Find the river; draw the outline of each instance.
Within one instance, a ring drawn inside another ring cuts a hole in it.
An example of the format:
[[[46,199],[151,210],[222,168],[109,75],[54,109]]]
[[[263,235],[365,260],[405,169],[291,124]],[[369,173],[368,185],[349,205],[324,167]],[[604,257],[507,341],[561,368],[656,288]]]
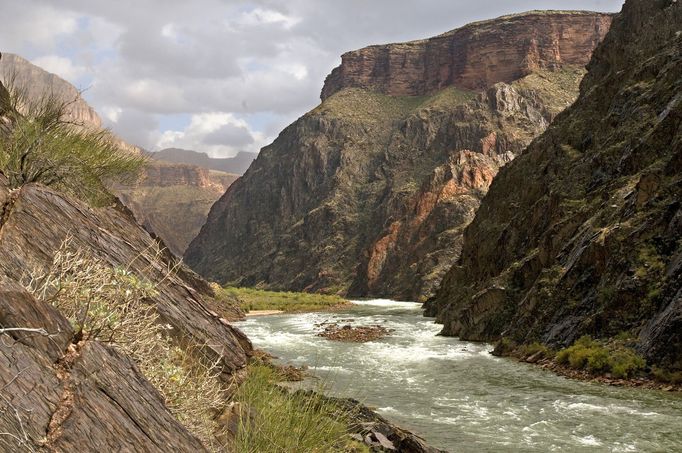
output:
[[[423,436],[430,444],[454,452],[545,451],[596,452],[682,452],[682,396],[663,392],[620,388],[570,380],[533,366],[491,356],[491,345],[459,341],[455,338],[437,336],[440,327],[424,317],[418,304],[383,300],[358,301],[342,312],[289,314],[250,318],[237,324],[251,339],[255,346],[265,350],[288,363],[308,366],[328,387],[327,394],[359,399],[389,419]],[[317,322],[349,320],[354,324],[380,324],[396,331],[384,339],[362,344],[333,342],[315,335]]]

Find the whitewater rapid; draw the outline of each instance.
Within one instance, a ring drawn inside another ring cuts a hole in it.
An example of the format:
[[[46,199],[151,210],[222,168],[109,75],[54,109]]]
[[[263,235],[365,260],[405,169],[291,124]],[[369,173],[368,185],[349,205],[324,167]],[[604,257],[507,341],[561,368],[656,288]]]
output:
[[[456,451],[477,452],[509,450],[520,451],[598,451],[619,452],[642,451],[682,451],[682,398],[661,392],[617,388],[568,380],[533,366],[491,356],[491,345],[466,342],[453,338],[438,336],[440,328],[432,319],[424,318],[419,304],[386,300],[354,301],[353,306],[341,312],[280,315],[252,318],[237,324],[249,336],[256,347],[266,350],[284,362],[307,366],[320,379],[310,385],[324,384],[329,394],[356,398],[377,409],[379,413],[424,436],[432,445]],[[358,325],[380,325],[394,330],[389,337],[366,343],[338,343],[315,335],[321,322],[337,322]]]

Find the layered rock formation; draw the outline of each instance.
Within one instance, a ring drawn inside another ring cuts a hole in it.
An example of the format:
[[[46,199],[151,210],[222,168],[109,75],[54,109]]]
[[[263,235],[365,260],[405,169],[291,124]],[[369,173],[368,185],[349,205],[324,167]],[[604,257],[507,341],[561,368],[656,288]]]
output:
[[[205,221],[210,207],[225,191],[238,175],[214,171],[197,166],[184,164],[175,164],[151,160],[138,180],[133,183],[120,184],[113,181],[110,187],[114,192],[133,212],[138,221],[150,232],[161,238],[173,253],[182,256],[189,242],[194,238]],[[82,126],[97,129],[102,129],[101,117],[81,98],[79,91],[68,82],[16,55],[4,53],[0,61],[0,72],[4,79],[12,79],[16,87],[24,91],[28,99],[39,99],[47,94],[69,103],[69,119]],[[139,147],[129,144],[117,137],[114,137],[119,147],[130,153],[143,153]],[[238,161],[243,165],[243,161],[248,160],[248,156]]]
[[[376,295],[411,300],[430,294],[458,255],[462,229],[470,222],[495,173],[546,128],[554,117],[574,101],[583,70],[555,57],[537,60],[536,71],[526,75],[529,66],[510,51],[509,59],[505,53],[489,55],[503,74],[519,74],[510,84],[487,78],[487,89],[477,92],[452,85],[425,96],[391,96],[381,92],[405,94],[383,86],[407,86],[405,79],[420,84],[424,74],[393,65],[362,88],[331,87],[332,74],[323,92],[324,102],[283,131],[274,143],[264,149],[243,177],[236,181],[211,210],[208,221],[185,255],[187,262],[204,275],[218,281],[246,285],[263,284],[271,288],[345,293],[353,295]],[[557,13],[529,13],[466,27],[466,40],[480,42],[479,36],[491,38],[494,28],[506,29],[511,23],[516,34],[531,36],[538,42],[552,41],[569,56],[568,62],[586,62],[611,17],[596,13]],[[485,74],[489,65],[478,59],[460,62]],[[378,54],[395,52],[402,47],[394,45],[371,49]],[[367,56],[366,65],[373,67],[383,63]],[[422,87],[407,94],[424,94],[432,89]],[[550,28],[556,32],[546,37],[539,33]],[[384,83],[387,77],[397,82]]]
[[[170,335],[201,345],[204,353],[218,364],[226,383],[240,378],[251,350],[250,341],[238,330],[231,327],[225,318],[240,317],[237,309],[218,314],[207,308],[213,295],[209,286],[167,253],[156,253],[158,246],[122,206],[103,209],[92,209],[82,203],[39,185],[28,185],[13,191],[8,190],[4,176],[0,176],[0,386],[3,390],[0,402],[0,425],[5,434],[0,437],[0,449],[7,451],[46,449],[52,451],[80,450],[125,451],[166,451],[170,448],[186,451],[204,451],[203,447],[168,411],[161,396],[144,378],[133,362],[118,351],[96,341],[79,342],[67,320],[53,307],[35,299],[18,284],[30,270],[48,267],[56,250],[68,236],[74,247],[103,259],[114,267],[125,268],[155,284],[157,290],[147,301],[170,327]],[[44,329],[48,336],[22,329]]]
[[[115,192],[121,200],[133,213],[138,222],[148,230],[161,238],[171,251],[181,257],[192,239],[196,236],[206,220],[209,210],[214,203],[239,176],[190,165],[152,161],[146,167],[136,183],[124,185],[116,185]]]
[[[511,82],[542,69],[555,69],[567,65],[584,66],[589,61],[591,53],[607,32],[612,19],[611,15],[571,11],[534,11],[471,24],[430,39],[397,44],[372,46],[344,54],[340,65],[327,77],[321,96],[323,100],[343,89],[351,87],[368,89],[390,95],[410,96],[432,94],[450,85],[473,90],[484,89],[498,82]]]
[[[256,157],[256,153],[246,152],[238,152],[234,157],[226,158],[217,158],[209,157],[206,153],[175,148],[168,148],[150,154],[154,159],[166,162],[190,164],[209,169],[234,174],[241,175],[245,172]]]
[[[539,341],[562,347],[584,334],[608,338],[622,333],[639,338],[639,349],[651,363],[682,369],[682,182],[682,7],[678,1],[628,0],[602,45],[597,49],[582,85],[579,100],[518,158],[503,169],[495,179],[472,224],[466,229],[461,260],[448,274],[434,299],[429,302],[429,309],[444,325],[443,333],[478,340],[493,340],[505,334],[520,342]]]

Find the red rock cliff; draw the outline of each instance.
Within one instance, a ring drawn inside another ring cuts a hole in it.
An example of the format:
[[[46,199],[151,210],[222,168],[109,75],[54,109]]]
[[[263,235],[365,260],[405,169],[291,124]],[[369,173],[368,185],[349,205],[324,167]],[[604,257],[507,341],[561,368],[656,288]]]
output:
[[[476,90],[483,89],[497,82],[511,82],[539,69],[556,68],[565,65],[587,65],[593,50],[606,34],[612,21],[612,15],[594,12],[534,11],[527,13],[474,23],[430,39],[395,44],[372,46],[343,54],[341,63],[327,78],[321,94],[323,100],[342,89],[349,87],[369,88],[390,95],[426,95],[451,85]]]

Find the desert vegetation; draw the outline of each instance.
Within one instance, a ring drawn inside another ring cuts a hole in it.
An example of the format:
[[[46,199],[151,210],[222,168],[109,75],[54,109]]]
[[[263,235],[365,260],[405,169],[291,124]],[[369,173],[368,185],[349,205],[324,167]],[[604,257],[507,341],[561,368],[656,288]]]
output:
[[[41,272],[33,272],[24,285],[37,298],[52,304],[72,323],[75,333],[74,342],[97,341],[113,346],[131,357],[144,375],[164,397],[167,406],[173,415],[209,448],[217,451],[220,447],[217,440],[221,429],[215,417],[227,402],[227,390],[218,378],[219,368],[202,354],[200,346],[189,340],[172,338],[173,328],[160,322],[158,314],[145,300],[157,290],[152,283],[124,268],[112,266],[108,263],[79,249],[67,239],[57,253],[50,268]],[[159,250],[148,250],[144,253],[159,254]]]
[[[16,83],[12,76],[2,82],[3,87],[0,97],[0,111],[2,115],[0,139],[0,170],[8,179],[11,187],[17,188],[30,183],[40,183],[54,187],[88,201],[92,204],[100,205],[111,200],[111,196],[105,187],[106,181],[121,180],[134,177],[145,163],[145,157],[121,150],[107,130],[89,128],[69,120],[68,111],[71,102],[63,100],[48,91],[38,98],[29,98],[26,90]]]
[[[244,311],[261,310],[279,310],[285,312],[297,312],[320,311],[334,309],[348,304],[349,302],[340,296],[298,292],[282,292],[261,290],[252,288],[248,288],[226,287],[219,291],[223,293],[221,297],[226,297],[233,300],[237,300],[240,306]]]
[[[348,435],[348,426],[352,423],[353,413],[330,402],[316,392],[293,392],[276,385],[282,378],[274,368],[259,364],[255,364],[249,367],[249,376],[236,393],[234,400],[241,403],[241,414],[234,446],[236,451],[242,452],[287,451],[307,452],[320,451],[367,451],[362,444],[353,442]]]

